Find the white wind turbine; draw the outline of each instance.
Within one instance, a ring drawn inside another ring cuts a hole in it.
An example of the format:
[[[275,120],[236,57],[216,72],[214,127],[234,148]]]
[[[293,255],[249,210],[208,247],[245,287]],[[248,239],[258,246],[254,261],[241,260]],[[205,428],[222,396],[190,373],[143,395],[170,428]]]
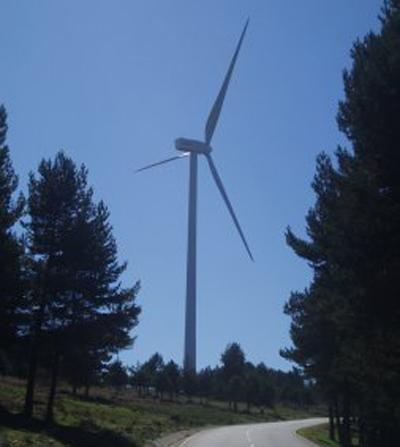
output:
[[[212,149],[211,142],[219,117],[238,55],[250,20],[247,20],[238,43],[221,88],[208,117],[205,128],[205,141],[183,138],[175,139],[175,147],[182,154],[146,166],[138,170],[138,172],[188,156],[190,160],[189,189],[188,232],[187,265],[186,292],[185,335],[184,358],[184,369],[196,371],[196,233],[197,211],[197,167],[198,155],[204,155],[209,165],[211,173],[231,216],[242,241],[251,260],[254,259],[226,192],[211,155]]]

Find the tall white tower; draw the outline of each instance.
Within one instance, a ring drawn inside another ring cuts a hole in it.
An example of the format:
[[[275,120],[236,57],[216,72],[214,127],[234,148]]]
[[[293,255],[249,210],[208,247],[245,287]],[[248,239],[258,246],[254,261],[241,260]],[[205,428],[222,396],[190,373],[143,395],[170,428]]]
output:
[[[196,371],[196,243],[197,207],[197,154],[193,151],[190,155],[189,186],[188,226],[187,268],[186,289],[185,331],[184,350],[184,369]]]

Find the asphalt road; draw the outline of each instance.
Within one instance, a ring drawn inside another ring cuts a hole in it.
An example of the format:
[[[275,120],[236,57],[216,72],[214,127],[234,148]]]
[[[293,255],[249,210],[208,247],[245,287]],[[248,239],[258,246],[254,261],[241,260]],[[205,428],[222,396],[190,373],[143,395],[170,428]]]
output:
[[[220,427],[199,432],[180,443],[178,447],[309,447],[313,444],[295,434],[297,429],[308,426],[326,422],[327,420],[323,418],[315,418],[306,420],[263,423],[244,425],[239,425]]]

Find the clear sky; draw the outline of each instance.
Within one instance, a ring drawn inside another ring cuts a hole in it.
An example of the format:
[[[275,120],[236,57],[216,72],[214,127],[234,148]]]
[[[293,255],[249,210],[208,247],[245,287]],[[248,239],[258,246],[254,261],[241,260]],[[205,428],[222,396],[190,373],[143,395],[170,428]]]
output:
[[[135,346],[120,355],[129,364],[145,360],[156,351],[181,363],[183,346],[188,177],[188,159],[135,175],[135,168],[175,155],[173,140],[180,136],[202,138],[206,117],[218,91],[245,20],[250,15],[250,24],[213,141],[214,158],[257,262],[251,264],[204,162],[200,159],[198,243],[198,366],[215,365],[228,342],[239,341],[250,360],[285,370],[291,366],[279,356],[279,349],[289,345],[289,320],[281,311],[290,291],[305,288],[310,278],[310,269],[285,246],[284,231],[288,224],[299,234],[304,235],[304,215],[315,199],[310,188],[317,154],[323,150],[331,153],[344,138],[337,130],[335,119],[338,100],[343,96],[342,69],[350,64],[349,53],[353,40],[378,27],[379,0],[157,0],[0,0],[0,101],[6,105],[9,115],[9,147],[24,190],[29,170],[35,170],[42,157],[51,157],[61,148],[79,163],[86,163],[96,195],[108,204],[121,259],[130,262],[123,280],[127,286],[139,279],[143,282],[139,298],[142,309]]]

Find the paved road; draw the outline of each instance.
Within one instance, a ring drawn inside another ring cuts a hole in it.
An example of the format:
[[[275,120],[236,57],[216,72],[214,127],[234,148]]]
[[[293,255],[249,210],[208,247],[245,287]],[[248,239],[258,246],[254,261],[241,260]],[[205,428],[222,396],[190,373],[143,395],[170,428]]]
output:
[[[325,418],[315,418],[304,420],[267,423],[262,423],[247,425],[241,425],[229,426],[201,431],[180,443],[178,447],[310,447],[311,443],[301,438],[295,434],[296,430],[300,428],[326,422]]]

